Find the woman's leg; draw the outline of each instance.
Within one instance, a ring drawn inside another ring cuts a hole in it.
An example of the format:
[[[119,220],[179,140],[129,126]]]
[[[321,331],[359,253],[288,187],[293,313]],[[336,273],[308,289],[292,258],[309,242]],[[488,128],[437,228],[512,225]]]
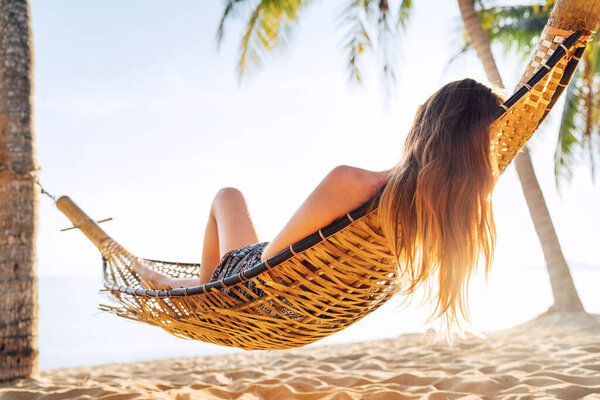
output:
[[[244,198],[241,192],[234,188],[223,188],[216,195],[212,204],[205,232],[200,277],[201,284],[208,282],[221,258],[227,252],[241,248],[259,241]]]
[[[132,262],[132,269],[139,274],[142,280],[150,283],[155,288],[166,286],[172,287],[189,287],[207,283],[223,255],[229,251],[238,249],[258,242],[258,238],[249,214],[245,200],[241,192],[233,188],[223,188],[217,194],[212,203],[205,232],[200,273],[198,278],[184,278],[180,279],[172,278],[162,275],[145,266],[142,259]]]

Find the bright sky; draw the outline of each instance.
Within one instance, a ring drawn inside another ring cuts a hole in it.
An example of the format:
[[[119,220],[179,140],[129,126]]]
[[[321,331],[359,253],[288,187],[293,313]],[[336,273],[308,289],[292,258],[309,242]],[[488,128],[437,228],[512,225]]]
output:
[[[416,1],[412,22],[400,45],[399,77],[395,96],[386,107],[374,62],[366,62],[366,83],[361,87],[348,83],[342,39],[345,32],[338,17],[344,2],[316,2],[305,11],[288,49],[277,53],[239,85],[235,71],[240,25],[228,24],[226,40],[218,53],[216,49],[215,34],[223,2],[105,0],[101,3],[74,0],[55,2],[31,0],[35,54],[35,113],[38,159],[43,171],[40,178],[52,194],[67,194],[94,219],[115,218],[103,227],[135,254],[149,258],[186,261],[200,261],[202,237],[211,199],[219,188],[233,185],[244,192],[262,240],[271,240],[303,200],[330,169],[341,163],[374,170],[387,169],[399,161],[401,146],[417,106],[444,83],[468,76],[486,82],[480,62],[473,53],[446,68],[447,60],[460,49],[459,13],[455,2]],[[562,197],[555,190],[552,162],[559,113],[555,113],[533,140],[535,166],[568,261],[600,269],[600,233],[599,186],[593,186],[586,168],[576,169],[573,183],[565,185]],[[498,241],[495,269],[518,269],[545,263],[514,170],[511,166],[499,183],[494,196]],[[86,238],[76,230],[60,234],[59,229],[70,225],[47,198],[40,198],[39,267],[40,276],[100,276],[100,256]],[[505,84],[512,88],[525,62],[514,58],[500,63]],[[539,286],[547,292],[549,282],[542,280]]]

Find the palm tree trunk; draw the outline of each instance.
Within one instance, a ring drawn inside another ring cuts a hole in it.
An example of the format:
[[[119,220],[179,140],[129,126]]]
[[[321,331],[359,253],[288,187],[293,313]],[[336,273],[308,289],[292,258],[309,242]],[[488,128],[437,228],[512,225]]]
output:
[[[37,229],[37,194],[32,180],[24,174],[35,170],[34,141],[32,118],[32,49],[29,5],[27,0],[0,0],[0,163],[9,167],[0,169],[0,381],[6,381],[30,376],[36,372],[38,363],[37,336],[38,317],[35,248]]]
[[[596,32],[600,26],[600,0],[558,0],[553,9],[548,24],[561,29],[573,31],[578,30],[582,30],[586,33]]]
[[[528,148],[524,147],[522,151],[515,159],[516,168],[532,221],[540,242],[546,263],[551,285],[554,301],[551,311],[585,311],[573,282],[569,268],[564,256],[539,183],[535,174]]]
[[[532,221],[541,244],[548,271],[554,299],[554,304],[550,310],[571,311],[584,311],[583,306],[576,290],[566,261],[561,248],[540,186],[534,171],[528,150],[526,146],[515,159],[515,164]],[[461,15],[472,45],[483,64],[489,81],[499,87],[504,88],[495,60],[491,51],[489,39],[482,27],[479,17],[474,8],[473,0],[458,0]],[[565,1],[559,0],[553,11],[554,16],[557,7],[564,6]]]
[[[493,55],[492,53],[489,39],[483,28],[479,17],[475,10],[473,0],[458,0],[458,3],[462,19],[470,41],[484,67],[488,80],[491,84],[503,89],[505,89]]]

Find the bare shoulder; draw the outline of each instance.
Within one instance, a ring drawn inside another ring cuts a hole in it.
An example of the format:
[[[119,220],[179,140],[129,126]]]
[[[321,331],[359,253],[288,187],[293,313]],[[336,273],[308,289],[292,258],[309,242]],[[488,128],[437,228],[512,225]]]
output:
[[[375,182],[380,180],[388,176],[391,170],[379,171],[373,171],[361,168],[351,166],[347,165],[339,165],[333,169],[330,173],[331,174],[352,180],[355,180],[359,182]]]
[[[341,165],[334,168],[328,175],[339,182],[354,186],[354,187],[362,192],[366,192],[372,195],[380,187],[386,183],[389,177],[390,170],[378,171],[373,171],[356,167],[345,165]]]

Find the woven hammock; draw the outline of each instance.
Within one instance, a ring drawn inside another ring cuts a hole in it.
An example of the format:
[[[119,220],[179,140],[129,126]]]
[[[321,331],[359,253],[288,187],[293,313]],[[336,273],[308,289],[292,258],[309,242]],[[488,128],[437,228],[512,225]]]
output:
[[[158,326],[176,336],[249,350],[264,349],[287,349],[306,345],[341,330],[374,311],[400,290],[400,279],[394,257],[380,227],[377,211],[366,204],[265,261],[235,276],[200,286],[167,290],[151,290],[140,287],[140,278],[130,267],[136,257],[109,236],[66,196],[57,201],[58,208],[97,246],[103,256],[104,286],[118,305],[102,305],[101,309],[123,317]],[[498,110],[497,118],[492,126],[492,152],[497,155],[499,171],[503,172],[545,118],[568,83],[584,50],[585,43],[579,30],[567,38],[554,33],[556,28],[546,27],[519,89]],[[145,260],[156,272],[176,278],[198,277],[200,265],[152,260]],[[260,297],[245,286],[246,281],[253,281],[265,294]]]

